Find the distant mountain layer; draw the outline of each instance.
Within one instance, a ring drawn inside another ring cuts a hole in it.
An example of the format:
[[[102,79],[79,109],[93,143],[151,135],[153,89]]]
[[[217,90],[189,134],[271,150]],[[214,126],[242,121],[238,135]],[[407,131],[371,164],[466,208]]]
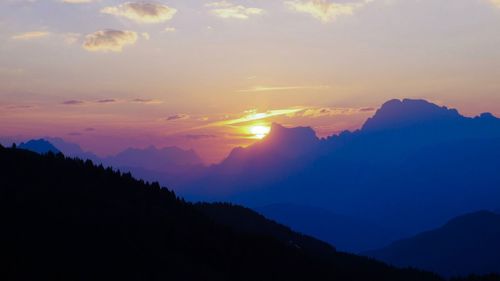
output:
[[[47,141],[43,139],[39,139],[37,140],[30,140],[26,142],[20,143],[18,147],[21,149],[24,149],[43,154],[50,152],[54,153],[58,153],[60,152],[54,145]]]
[[[0,237],[1,248],[0,257],[3,261],[0,271],[4,280],[227,280],[305,280],[444,281],[439,276],[415,270],[400,270],[366,258],[336,252],[333,248],[317,240],[292,232],[287,228],[271,222],[247,209],[226,204],[208,204],[192,205],[176,197],[173,192],[162,188],[156,183],[151,184],[136,180],[129,175],[93,165],[90,161],[75,160],[52,154],[41,155],[19,149],[6,149],[0,146],[0,170],[2,183],[0,187],[0,212],[3,216]]]
[[[453,219],[443,226],[437,229],[419,234],[411,238],[395,242],[387,247],[375,251],[367,252],[366,255],[382,260],[394,265],[406,267],[410,266],[435,272],[448,276],[453,276],[475,274],[500,273],[500,215],[492,212],[482,211],[461,216]]]
[[[439,106],[423,100],[388,100],[358,131],[346,132],[320,140],[310,128],[287,128],[274,123],[270,134],[260,142],[246,148],[237,148],[222,162],[209,168],[197,178],[177,186],[188,198],[211,200],[226,200],[254,207],[285,203],[310,206],[368,221],[387,229],[394,229],[401,233],[413,234],[442,224],[450,217],[481,209],[492,209],[499,206],[500,197],[500,120],[487,112],[475,117],[466,117],[459,114],[457,110]],[[300,224],[291,213],[282,215],[291,219],[286,222],[292,225]],[[366,245],[383,246],[366,234]],[[358,241],[353,239],[344,245],[354,245]],[[352,238],[360,239],[354,232]]]
[[[186,150],[176,147],[170,147],[158,148],[151,146],[144,148],[129,148],[112,156],[104,157],[100,157],[91,152],[85,151],[77,144],[68,142],[60,138],[46,137],[36,140],[30,140],[25,143],[21,143],[19,147],[20,148],[43,154],[49,151],[56,153],[61,152],[66,156],[79,158],[85,160],[91,160],[95,163],[113,167],[119,169],[124,172],[131,172],[137,177],[145,180],[162,182],[175,185],[200,173],[204,168],[203,162],[194,150]]]

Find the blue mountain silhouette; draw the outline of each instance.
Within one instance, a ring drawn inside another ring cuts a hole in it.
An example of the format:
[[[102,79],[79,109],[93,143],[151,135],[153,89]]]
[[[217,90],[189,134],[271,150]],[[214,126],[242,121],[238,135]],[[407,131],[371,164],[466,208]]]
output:
[[[44,139],[38,139],[34,140],[30,140],[26,142],[20,143],[17,148],[28,150],[42,154],[44,154],[50,152],[54,153],[58,153],[60,152],[56,147],[46,140]]]
[[[412,234],[441,225],[450,217],[480,209],[492,209],[499,206],[500,193],[500,120],[488,112],[472,118],[460,115],[457,110],[441,107],[423,100],[404,99],[387,101],[361,129],[353,132],[348,131],[323,139],[318,139],[310,128],[288,128],[275,124],[269,136],[260,142],[247,148],[237,148],[220,164],[210,167],[203,176],[179,187],[188,198],[211,200],[226,200],[253,207],[284,203],[316,207],[332,212],[366,220],[385,228],[396,229],[398,233]],[[354,240],[344,245],[334,245],[341,249],[353,244]],[[370,240],[371,236],[367,232],[365,239]]]

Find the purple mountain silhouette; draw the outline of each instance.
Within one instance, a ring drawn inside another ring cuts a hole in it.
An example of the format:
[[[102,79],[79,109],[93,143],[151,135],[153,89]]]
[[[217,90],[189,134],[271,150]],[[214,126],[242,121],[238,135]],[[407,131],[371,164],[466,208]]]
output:
[[[127,149],[113,156],[104,159],[104,163],[117,167],[135,167],[152,171],[174,172],[173,170],[183,166],[202,165],[203,163],[197,154],[192,150],[184,150],[177,147],[167,147],[159,149],[153,146],[151,146],[143,149],[133,148]]]

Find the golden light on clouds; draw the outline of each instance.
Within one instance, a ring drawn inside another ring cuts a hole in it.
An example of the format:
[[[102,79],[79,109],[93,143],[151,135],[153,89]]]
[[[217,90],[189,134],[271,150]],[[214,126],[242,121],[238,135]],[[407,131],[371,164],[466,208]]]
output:
[[[121,52],[125,45],[130,45],[134,44],[137,40],[138,36],[136,32],[131,31],[111,30],[101,30],[88,35],[85,37],[85,41],[83,45],[83,48],[89,51],[117,52]]]
[[[156,3],[152,2],[128,2],[115,6],[111,6],[105,7],[101,9],[101,13],[108,14],[129,19],[134,21],[138,23],[159,23],[167,21],[173,18],[173,16],[177,13],[176,9],[163,4]]]
[[[211,13],[218,17],[227,19],[231,18],[238,19],[243,19],[243,20],[247,19],[251,16],[260,15],[264,14],[264,10],[259,8],[249,7],[244,6],[235,4],[224,0],[225,1],[214,2],[206,4],[207,7],[211,8]]]
[[[289,9],[296,12],[308,14],[317,19],[325,23],[330,22],[334,20],[340,16],[345,16],[352,15],[356,9],[358,9],[373,1],[374,0],[366,0],[355,2],[342,2],[340,3],[327,0],[296,0],[292,1],[287,1],[285,2]]]
[[[34,31],[30,32],[27,32],[18,34],[11,37],[12,39],[17,40],[27,40],[38,39],[46,37],[50,35],[50,33],[45,31]]]
[[[282,116],[286,115],[291,116],[306,109],[301,107],[299,108],[291,108],[285,109],[271,110],[264,112],[258,112],[254,110],[247,112],[247,114],[242,117],[236,118],[215,122],[210,124],[210,126],[220,126],[233,125],[250,122],[252,121],[261,120],[273,117]]]

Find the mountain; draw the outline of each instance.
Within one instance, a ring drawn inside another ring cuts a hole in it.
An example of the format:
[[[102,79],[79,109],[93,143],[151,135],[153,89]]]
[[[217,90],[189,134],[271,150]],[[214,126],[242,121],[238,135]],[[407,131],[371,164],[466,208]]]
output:
[[[405,267],[409,266],[436,272],[448,276],[454,276],[474,274],[500,273],[500,215],[487,211],[482,211],[457,217],[438,229],[422,233],[407,239],[395,242],[384,248],[366,253],[366,255],[382,260],[395,265]]]
[[[457,110],[439,106],[423,100],[390,100],[383,104],[361,129],[353,132],[347,131],[319,140],[310,128],[288,128],[275,124],[268,136],[261,141],[246,148],[237,148],[220,164],[212,166],[199,176],[174,187],[188,198],[200,200],[224,200],[252,207],[281,204],[305,205],[364,220],[386,229],[393,229],[398,233],[415,234],[441,225],[451,217],[476,210],[497,208],[500,199],[500,119],[486,112],[475,117],[463,117]],[[291,209],[287,223],[291,225],[298,225]],[[379,243],[376,248],[385,246]]]
[[[75,157],[85,160],[89,159],[97,163],[102,163],[102,159],[93,153],[88,151],[84,151],[78,144],[72,143],[66,141],[61,138],[47,137],[43,138],[53,145],[61,152],[66,156]]]
[[[365,220],[353,217],[333,213],[325,209],[314,207],[282,203],[284,204],[274,204],[256,208],[254,209],[258,212],[269,218],[284,224],[299,232],[318,238],[329,243],[342,251],[357,253],[367,249],[374,249],[382,245],[386,245],[403,235],[394,230],[385,228]]]
[[[153,146],[142,149],[134,148],[129,148],[113,156],[104,159],[105,162],[112,166],[119,167],[138,167],[146,170],[157,171],[167,171],[170,169],[176,169],[183,166],[201,165],[202,161],[196,153],[192,150],[184,150],[177,147],[167,147],[159,149]]]
[[[367,258],[337,252],[331,247],[312,238],[297,234],[246,209],[226,204],[198,205],[187,203],[172,192],[158,185],[136,180],[127,173],[116,172],[112,169],[93,165],[92,161],[84,161],[50,153],[43,155],[19,149],[6,149],[0,146],[0,170],[2,182],[0,186],[0,211],[2,224],[0,257],[4,261],[0,271],[4,280],[287,280],[369,280],[443,281],[439,276],[416,270],[394,268]]]
[[[36,140],[30,140],[26,142],[21,143],[17,146],[21,149],[24,149],[43,154],[50,152],[55,153],[59,153],[60,151],[54,146],[49,142],[44,139],[38,139]]]
[[[67,156],[87,160],[91,160],[95,163],[113,167],[119,169],[123,172],[130,172],[135,176],[143,180],[156,181],[172,184],[176,186],[181,184],[184,180],[193,177],[197,177],[206,170],[202,161],[194,150],[186,150],[176,147],[157,148],[152,146],[143,149],[135,148],[129,148],[122,151],[115,155],[106,157],[100,157],[93,153],[88,151],[84,151],[78,144],[68,142],[60,138],[48,137],[38,140],[31,140],[23,144],[19,147],[40,153],[45,153],[49,151],[56,153],[60,152]]]
[[[449,109],[446,107],[442,107],[424,100],[416,100],[406,99],[402,100],[394,99],[383,104],[373,117],[368,119],[362,127],[362,131],[373,131],[395,129],[413,126],[417,126],[430,123],[443,122],[455,122],[460,120],[463,118],[456,109]]]

